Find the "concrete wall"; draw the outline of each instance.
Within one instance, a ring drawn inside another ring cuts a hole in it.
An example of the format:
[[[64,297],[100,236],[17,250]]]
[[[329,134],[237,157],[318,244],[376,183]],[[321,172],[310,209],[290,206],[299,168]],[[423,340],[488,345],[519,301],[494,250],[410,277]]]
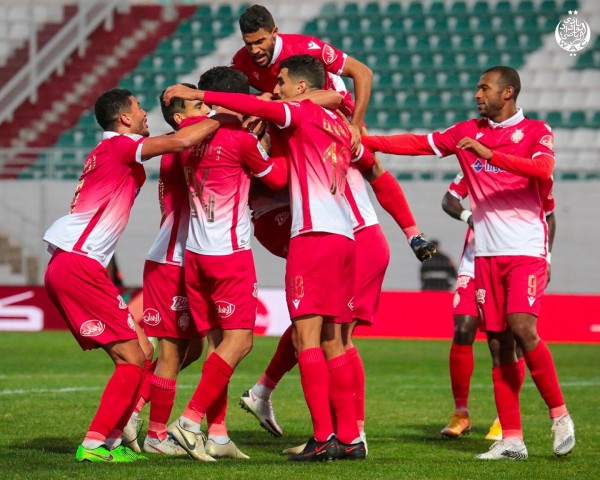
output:
[[[555,189],[557,204],[556,214],[558,227],[553,254],[553,276],[548,292],[600,293],[600,255],[597,244],[600,233],[598,206],[600,199],[600,181],[583,182],[557,182]],[[49,257],[41,240],[44,230],[57,218],[67,212],[77,181],[1,181],[0,186],[0,232],[9,234],[13,243],[21,243],[26,249],[39,255],[42,260],[42,271]],[[441,248],[458,263],[465,233],[465,224],[452,219],[441,210],[440,203],[448,182],[437,181],[405,182],[403,186],[421,230],[429,237],[439,239]],[[156,182],[147,182],[136,201],[128,227],[117,248],[117,257],[127,285],[141,285],[144,257],[158,229],[159,217]],[[384,285],[387,290],[419,290],[419,263],[410,250],[403,235],[390,217],[377,207],[379,217],[391,247],[392,257]],[[256,241],[254,249],[260,286],[273,287],[283,286],[284,262],[268,253]]]

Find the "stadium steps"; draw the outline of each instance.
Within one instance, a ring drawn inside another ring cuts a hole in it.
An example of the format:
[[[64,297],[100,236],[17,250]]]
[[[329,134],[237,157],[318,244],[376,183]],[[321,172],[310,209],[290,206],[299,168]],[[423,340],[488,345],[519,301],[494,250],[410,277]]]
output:
[[[75,55],[69,60],[62,75],[55,74],[39,88],[43,93],[36,104],[26,101],[19,109],[19,117],[13,121],[0,126],[7,135],[3,135],[5,144],[8,137],[8,145],[16,147],[46,147],[55,144],[62,132],[76,124],[80,115],[91,107],[99,94],[108,89],[115,87],[123,75],[134,68],[142,57],[156,48],[161,38],[175,31],[179,21],[188,17],[194,13],[195,8],[188,6],[177,7],[177,18],[170,20],[162,19],[163,6],[132,6],[128,14],[116,14],[112,31],[106,31],[102,26],[88,38],[89,46],[83,58]],[[6,165],[11,173],[0,172],[0,178],[13,178],[15,169],[30,165],[36,158],[23,156]]]
[[[37,284],[40,267],[38,258],[34,256],[30,256],[23,258],[24,253],[21,247],[12,243],[6,235],[0,235],[0,284]]]

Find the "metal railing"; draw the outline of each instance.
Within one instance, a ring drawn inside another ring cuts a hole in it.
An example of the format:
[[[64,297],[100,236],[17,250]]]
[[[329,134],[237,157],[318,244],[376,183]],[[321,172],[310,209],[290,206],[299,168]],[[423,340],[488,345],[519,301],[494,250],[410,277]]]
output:
[[[87,44],[86,39],[101,23],[105,23],[107,29],[111,29],[112,25],[114,12],[119,5],[123,5],[123,1],[115,0],[79,0],[77,12],[49,41],[38,50],[37,37],[33,22],[29,24],[30,31],[29,38],[29,61],[0,91],[0,124],[13,118],[14,111],[25,101],[29,99],[33,102],[37,102],[38,90],[39,86],[52,74],[62,70],[67,59],[77,50],[80,56],[84,55]],[[27,0],[28,8],[32,11],[34,0]]]

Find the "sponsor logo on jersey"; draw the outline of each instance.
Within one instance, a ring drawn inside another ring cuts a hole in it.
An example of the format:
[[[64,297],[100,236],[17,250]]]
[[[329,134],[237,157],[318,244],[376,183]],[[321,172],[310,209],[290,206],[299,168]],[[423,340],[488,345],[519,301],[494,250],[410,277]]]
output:
[[[524,138],[524,134],[521,129],[516,129],[511,136],[511,141],[514,143],[518,143]]]
[[[219,317],[223,318],[227,318],[231,316],[234,312],[236,307],[235,305],[225,301],[216,301],[215,304],[216,309],[219,316]]]
[[[459,288],[466,288],[468,285],[471,278],[470,276],[464,275],[460,275],[462,276],[458,276],[456,286],[457,290]]]
[[[80,326],[80,335],[87,337],[93,337],[101,335],[105,329],[105,324],[101,321],[96,319],[92,319],[85,322]]]
[[[126,303],[120,294],[117,298],[117,299],[119,302],[119,308],[122,309],[126,309],[128,308]]]
[[[477,304],[481,304],[482,305],[485,303],[486,291],[485,289],[479,289],[477,290],[476,291],[476,300]]]
[[[553,142],[554,140],[552,135],[544,135],[540,140],[540,144],[541,144],[552,150],[553,148]]]
[[[161,321],[161,317],[159,312],[157,310],[150,308],[146,309],[145,310],[143,316],[143,321],[150,326],[154,326],[158,325]]]
[[[326,65],[330,65],[336,60],[338,56],[334,49],[334,48],[329,45],[326,44],[323,49],[322,56],[323,60]]]
[[[560,48],[569,53],[569,56],[574,56],[589,45],[591,36],[591,31],[589,25],[584,20],[577,17],[579,12],[576,10],[568,10],[569,17],[562,19],[557,25],[555,29],[555,39]]]
[[[484,167],[484,165],[478,157],[476,160],[471,166],[478,174]]]
[[[173,303],[170,308],[174,311],[179,311],[188,310],[189,308],[189,302],[187,297],[185,296],[174,296],[173,299]]]
[[[190,319],[189,314],[185,312],[178,316],[177,320],[177,324],[179,328],[183,331],[185,331],[189,328],[190,324]]]
[[[494,165],[489,164],[487,161],[477,158],[475,162],[470,166],[476,171],[474,172],[479,173],[483,170],[490,173],[500,173],[506,171]]]

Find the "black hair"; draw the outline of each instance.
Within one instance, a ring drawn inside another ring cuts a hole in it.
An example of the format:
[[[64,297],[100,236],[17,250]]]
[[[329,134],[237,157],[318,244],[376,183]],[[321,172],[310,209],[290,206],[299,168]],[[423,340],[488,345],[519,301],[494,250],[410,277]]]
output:
[[[163,117],[166,122],[175,130],[177,130],[179,125],[175,122],[174,117],[175,114],[184,112],[185,108],[185,100],[178,98],[172,98],[169,105],[165,104],[163,99],[166,90],[163,90],[159,96],[159,100]],[[195,85],[189,83],[185,83],[181,82],[181,85],[191,88],[196,89]]]
[[[131,98],[132,94],[129,90],[116,88],[105,92],[96,100],[94,108],[96,120],[103,130],[108,131],[112,131],[116,126],[117,121],[121,113],[129,111],[132,104]]]
[[[262,29],[266,30],[267,32],[271,32],[275,26],[275,22],[271,13],[263,5],[253,5],[246,9],[239,19],[239,25],[242,34],[249,34],[254,33]]]
[[[483,74],[496,72],[499,73],[499,81],[501,84],[503,89],[512,86],[514,91],[513,98],[516,101],[521,89],[520,77],[518,73],[514,68],[507,66],[494,66],[484,71]]]
[[[223,66],[218,66],[210,69],[203,73],[199,79],[198,88],[201,90],[208,90],[220,92],[241,93],[249,94],[250,90],[249,82],[247,76],[243,73],[237,70]]]
[[[288,75],[295,80],[303,80],[307,82],[309,89],[320,89],[324,88],[325,82],[325,72],[322,63],[310,55],[303,54],[305,55],[295,55],[287,58],[280,63],[280,69],[287,68],[288,70]]]

